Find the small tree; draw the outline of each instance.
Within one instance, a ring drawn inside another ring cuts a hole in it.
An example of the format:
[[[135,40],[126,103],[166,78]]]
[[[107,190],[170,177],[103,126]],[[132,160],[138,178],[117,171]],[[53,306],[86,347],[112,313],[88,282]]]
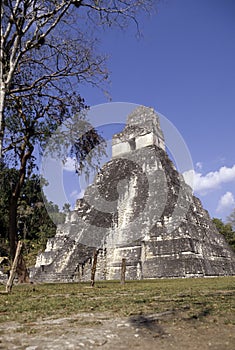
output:
[[[230,223],[226,223],[225,225],[221,219],[215,218],[214,217],[213,221],[217,228],[220,234],[221,233],[223,235],[226,241],[231,247],[235,252],[235,233],[232,228],[232,226]]]
[[[231,214],[227,217],[227,222],[232,226],[233,230],[235,230],[235,207]]]

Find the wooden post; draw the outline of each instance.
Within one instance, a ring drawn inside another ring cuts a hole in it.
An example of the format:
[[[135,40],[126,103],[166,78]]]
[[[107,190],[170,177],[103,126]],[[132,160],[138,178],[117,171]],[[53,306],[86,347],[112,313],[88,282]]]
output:
[[[12,288],[13,283],[15,276],[18,263],[22,247],[23,247],[23,242],[19,241],[17,245],[16,253],[14,259],[10,272],[10,274],[6,287],[6,293],[10,293]]]
[[[125,284],[125,280],[126,266],[126,259],[124,258],[122,258],[121,273],[121,284],[125,285],[123,284]]]
[[[91,287],[94,287],[95,281],[95,276],[97,263],[98,251],[99,250],[95,250],[93,254],[93,259],[91,273]]]

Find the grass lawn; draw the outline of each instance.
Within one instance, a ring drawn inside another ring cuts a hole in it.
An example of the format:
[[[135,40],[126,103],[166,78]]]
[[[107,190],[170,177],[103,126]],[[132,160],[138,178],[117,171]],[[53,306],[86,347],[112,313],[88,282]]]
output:
[[[148,314],[159,313],[169,311],[184,312],[184,318],[202,320],[209,315],[213,318],[215,323],[218,320],[224,324],[235,324],[235,277],[221,277],[216,278],[175,279],[164,279],[137,281],[129,281],[123,286],[117,281],[110,281],[96,282],[95,287],[91,288],[88,283],[56,284],[29,284],[13,286],[12,293],[8,295],[1,293],[5,290],[5,286],[0,285],[0,322],[16,321],[21,323],[34,321],[50,317],[56,318],[65,317],[83,312],[104,312],[111,313],[118,316],[129,316],[139,314]]]

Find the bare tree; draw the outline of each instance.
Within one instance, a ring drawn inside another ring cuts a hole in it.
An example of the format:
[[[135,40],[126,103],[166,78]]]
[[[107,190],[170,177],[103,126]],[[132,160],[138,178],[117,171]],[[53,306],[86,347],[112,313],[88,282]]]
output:
[[[48,139],[60,124],[74,115],[83,118],[81,112],[87,108],[84,100],[80,95],[78,89],[79,85],[85,83],[104,88],[108,77],[108,73],[105,65],[106,57],[98,53],[96,39],[88,28],[94,28],[98,25],[105,26],[116,26],[125,27],[132,20],[138,26],[137,16],[142,10],[147,11],[151,8],[152,0],[43,0],[3,0],[0,5],[1,17],[0,66],[0,160],[4,154],[4,160],[18,168],[18,180],[13,184],[9,207],[9,237],[12,260],[15,254],[17,239],[17,208],[21,190],[28,172],[32,170],[35,160],[34,156],[35,146],[43,148]],[[86,154],[102,140],[94,130],[90,130],[82,139],[74,139],[73,151],[78,161],[77,171],[83,167],[86,159]],[[97,148],[98,155],[101,150]]]
[[[87,36],[88,32],[86,27],[88,22],[98,25],[107,26],[115,25],[126,26],[131,19],[137,23],[136,14],[142,10],[149,10],[152,4],[152,0],[46,0],[5,0],[1,2],[1,9],[0,74],[0,159],[2,155],[2,151],[5,125],[5,110],[7,98],[13,95],[25,95],[35,93],[43,86],[48,88],[47,97],[53,99],[55,94],[58,98],[62,80],[66,87],[70,88],[76,82],[80,83],[84,81],[93,84],[99,84],[108,76],[103,66],[104,58],[94,54],[94,44]],[[26,67],[34,72],[28,80]]]

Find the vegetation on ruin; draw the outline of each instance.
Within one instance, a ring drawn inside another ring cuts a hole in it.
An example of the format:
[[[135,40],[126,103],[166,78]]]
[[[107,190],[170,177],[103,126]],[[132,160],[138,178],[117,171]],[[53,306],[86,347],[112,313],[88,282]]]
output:
[[[235,226],[235,222],[234,218],[232,221],[232,219],[235,215],[235,208],[234,210],[228,218],[228,222],[226,223],[224,223],[221,219],[215,218],[214,217],[213,221],[216,226],[219,233],[223,235],[226,241],[230,246],[233,250],[235,253],[235,232],[234,230]]]

